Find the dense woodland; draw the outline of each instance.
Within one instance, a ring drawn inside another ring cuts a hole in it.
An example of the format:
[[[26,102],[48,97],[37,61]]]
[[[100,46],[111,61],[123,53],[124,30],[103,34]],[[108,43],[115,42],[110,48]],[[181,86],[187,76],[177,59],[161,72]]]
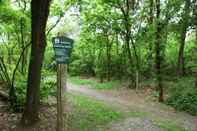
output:
[[[0,0],[0,84],[1,90],[0,94],[9,100],[10,109],[15,112],[23,112],[23,116],[21,121],[24,125],[37,122],[39,115],[39,108],[40,102],[44,102],[49,95],[54,95],[56,82],[56,65],[52,43],[52,38],[60,32],[69,37],[75,40],[74,47],[68,67],[69,77],[78,76],[85,78],[94,78],[100,83],[104,83],[118,81],[123,84],[130,90],[140,90],[146,88],[150,88],[155,90],[158,101],[176,108],[176,109],[188,112],[193,115],[197,115],[197,0],[51,0]],[[2,92],[7,92],[8,97]]]

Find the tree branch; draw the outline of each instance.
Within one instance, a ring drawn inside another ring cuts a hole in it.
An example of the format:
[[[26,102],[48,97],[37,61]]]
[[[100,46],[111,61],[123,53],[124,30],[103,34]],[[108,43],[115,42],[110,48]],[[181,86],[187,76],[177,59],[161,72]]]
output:
[[[61,16],[57,19],[56,23],[49,28],[46,34],[48,36],[51,31],[56,27],[61,20],[63,16],[64,15],[59,15]]]

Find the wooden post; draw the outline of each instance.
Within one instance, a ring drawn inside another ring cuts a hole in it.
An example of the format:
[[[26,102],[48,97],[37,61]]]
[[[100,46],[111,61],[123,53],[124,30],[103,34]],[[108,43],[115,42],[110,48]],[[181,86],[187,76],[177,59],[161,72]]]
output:
[[[67,131],[66,121],[67,115],[66,117],[65,107],[66,101],[65,94],[66,84],[67,66],[66,64],[58,64],[57,67],[57,131]]]
[[[72,48],[73,48],[73,42],[75,42],[71,39],[63,36],[63,34],[58,33],[58,35],[57,37],[53,37],[52,42],[53,40],[53,45],[57,64],[57,131],[68,131],[66,109],[66,86],[67,68],[67,63],[69,60]]]

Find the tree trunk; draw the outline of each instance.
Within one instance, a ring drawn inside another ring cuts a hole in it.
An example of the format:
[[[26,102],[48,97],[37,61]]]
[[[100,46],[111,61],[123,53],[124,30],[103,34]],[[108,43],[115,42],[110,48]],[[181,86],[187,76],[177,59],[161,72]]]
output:
[[[134,42],[132,38],[131,41],[131,42],[133,49],[134,54],[136,61],[136,74],[135,85],[136,91],[139,87],[139,77],[140,69],[138,56],[136,47]]]
[[[12,50],[11,48],[8,48],[8,64],[12,64],[12,53],[13,55]]]
[[[196,28],[196,51],[197,49],[197,26]],[[197,77],[196,79],[195,86],[197,90]]]
[[[197,77],[195,83],[195,87],[197,90]]]
[[[130,67],[130,73],[129,74],[131,82],[129,86],[129,88],[132,88],[134,84],[133,74],[131,73],[132,71],[133,66],[132,65],[133,61],[132,63],[132,58],[130,46],[130,40],[129,36],[131,35],[127,34],[126,35],[126,45],[127,53],[129,61]]]
[[[147,38],[145,39],[146,41],[147,44],[148,42],[148,52],[147,56],[148,70],[148,75],[151,76],[152,76],[153,68],[153,62],[154,64],[153,55],[153,44],[154,44],[152,40],[153,40],[153,35],[155,35],[151,32],[152,33],[148,32],[146,35]],[[149,13],[149,18],[148,20],[149,28],[151,31],[153,27],[154,13],[154,2],[153,0],[149,0],[150,7],[148,8],[150,8]]]
[[[14,106],[14,105],[16,102],[17,96],[16,95],[16,91],[14,86],[16,73],[21,60],[23,55],[24,55],[25,51],[27,50],[31,43],[30,43],[26,45],[23,49],[17,62],[16,65],[15,70],[14,68],[11,81],[11,85],[9,93],[10,100],[10,104],[13,108]]]
[[[161,55],[161,31],[162,31],[160,19],[160,0],[156,0],[156,14],[157,22],[156,29],[156,33],[155,48],[156,54],[155,58],[156,57],[155,61],[156,71],[157,89],[159,90],[159,102],[163,102],[164,101],[163,94],[162,78],[161,67],[162,56]]]
[[[8,85],[9,88],[11,82],[10,79],[8,71],[6,66],[2,57],[0,57],[0,67],[1,75],[4,80],[6,80],[6,82]]]
[[[113,42],[113,40],[111,41],[109,40],[109,36],[105,36],[107,37],[107,41],[106,45],[107,43],[106,48],[107,64],[107,81],[109,82],[111,79],[111,69],[112,71],[111,66],[111,50]]]
[[[122,57],[120,56],[121,54],[119,52],[119,46],[118,33],[116,33],[116,53],[118,60],[117,58],[116,70],[116,74],[118,79],[121,80],[122,78],[123,71],[122,70],[122,65],[121,67],[122,63]]]
[[[188,26],[188,22],[190,10],[191,1],[190,0],[186,0],[185,3],[184,14],[182,20],[182,25],[180,37],[180,42],[179,53],[178,57],[177,70],[177,75],[179,76],[183,76],[185,74],[184,61],[184,56],[185,40]]]
[[[29,68],[28,76],[27,91],[26,101],[25,108],[22,119],[22,123],[26,125],[32,124],[36,123],[39,117],[38,112],[39,108],[40,96],[40,90],[41,74],[41,70],[44,57],[44,55],[46,44],[46,39],[45,32],[47,20],[49,12],[50,0],[32,0],[31,3],[32,24],[31,25],[32,30],[31,39],[32,43],[31,48],[31,52]]]
[[[130,87],[132,87],[133,83],[134,82],[132,72],[131,74],[133,66],[132,65],[132,58],[130,46],[131,29],[131,25],[129,20],[129,16],[130,6],[129,0],[126,0],[126,8],[127,6],[125,13],[123,13],[124,15],[125,20],[125,24],[126,34],[125,35],[126,39],[125,37],[127,51],[130,64],[130,69],[131,71],[129,75],[130,75],[131,83]],[[131,6],[133,6],[134,9],[134,7],[133,2]]]
[[[131,9],[134,10],[134,2],[135,4],[134,0],[131,1],[127,0],[125,2],[125,8],[120,6],[120,9],[124,17],[123,16],[125,30],[124,35],[124,39],[126,52],[129,60],[130,68],[129,66],[130,70],[129,75],[131,83],[130,83],[129,87],[130,89],[133,85],[133,74],[130,72],[132,72],[133,64],[132,66],[133,61],[132,63],[132,58],[130,46],[131,29],[130,18],[129,20],[130,16],[129,18],[130,14],[130,11]]]
[[[197,51],[197,24],[196,26],[196,33],[195,31],[196,36],[195,37],[196,39],[195,44],[196,42],[196,47],[195,47]]]
[[[21,18],[20,23],[20,29],[21,43],[22,49],[26,48],[25,47],[24,34],[23,30],[24,32],[24,22],[23,18]],[[27,63],[27,56],[26,58],[27,54],[27,51],[25,51],[22,56],[21,69],[21,73],[24,75],[26,71],[25,72],[26,67],[25,69],[26,66],[25,66]]]

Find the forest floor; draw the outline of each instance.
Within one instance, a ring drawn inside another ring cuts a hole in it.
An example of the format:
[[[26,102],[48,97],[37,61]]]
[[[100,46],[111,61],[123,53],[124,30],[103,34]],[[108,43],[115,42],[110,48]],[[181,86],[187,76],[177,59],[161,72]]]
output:
[[[102,89],[92,89],[91,85],[80,85],[72,84],[69,82],[67,87],[68,91],[68,100],[69,122],[69,131],[197,131],[197,117],[190,115],[186,113],[176,111],[172,108],[163,104],[157,102],[155,98],[151,95],[153,92],[150,88],[144,89],[134,90],[125,88],[109,89],[106,90]],[[10,112],[7,108],[8,107],[6,103],[0,100],[0,131],[55,131],[56,121],[56,102],[55,98],[49,98],[48,101],[51,102],[41,106],[40,117],[41,121],[37,125],[33,125],[33,128],[30,129],[26,128],[21,128],[18,124],[21,118],[21,113],[14,113]]]
[[[173,108],[157,102],[154,98],[150,95],[152,91],[148,89],[146,90],[137,90],[139,91],[128,89],[124,89],[102,90],[98,90],[92,89],[86,85],[80,85],[82,86],[72,84],[68,84],[68,91],[75,92],[77,92],[84,95],[96,98],[98,100],[103,101],[107,103],[113,107],[125,112],[134,111],[141,112],[142,115],[139,117],[129,117],[123,120],[121,120],[117,122],[113,122],[108,125],[108,130],[111,131],[164,131],[162,130],[171,131],[197,131],[197,117],[189,115],[189,114],[181,112],[179,112],[173,109]]]

